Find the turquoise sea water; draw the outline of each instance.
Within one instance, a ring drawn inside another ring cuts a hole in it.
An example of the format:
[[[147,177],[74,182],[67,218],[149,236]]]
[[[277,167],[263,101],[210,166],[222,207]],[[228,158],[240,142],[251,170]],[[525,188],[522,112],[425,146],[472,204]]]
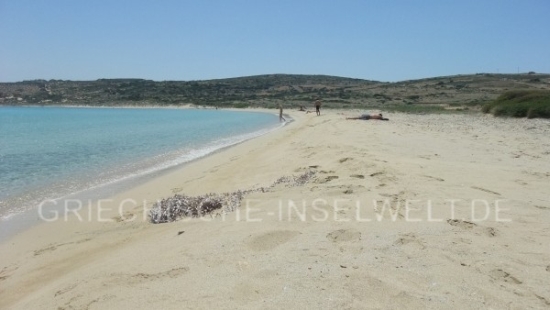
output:
[[[262,134],[281,126],[277,116],[265,113],[210,110],[172,109],[93,108],[0,107],[0,218],[5,220],[12,215],[32,208],[45,199],[53,199],[91,188],[114,183],[137,176],[142,176],[204,156],[216,150]]]

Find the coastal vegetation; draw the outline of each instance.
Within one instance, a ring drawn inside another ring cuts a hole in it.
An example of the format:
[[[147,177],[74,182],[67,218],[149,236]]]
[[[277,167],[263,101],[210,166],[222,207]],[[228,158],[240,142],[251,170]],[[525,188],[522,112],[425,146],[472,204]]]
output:
[[[506,92],[493,101],[486,104],[481,108],[484,113],[490,113],[496,116],[523,117],[532,118],[550,118],[550,90],[519,90],[515,91],[510,91]]]
[[[140,79],[101,79],[93,81],[37,80],[9,83],[0,83],[0,105],[42,105],[135,106],[189,106],[219,108],[227,107],[240,108],[256,107],[267,108],[275,108],[281,105],[286,108],[311,107],[312,101],[320,97],[323,101],[323,108],[356,109],[377,109],[390,111],[419,112],[479,111],[485,105],[493,102],[502,94],[507,91],[525,90],[529,91],[550,90],[550,75],[530,72],[525,74],[490,74],[484,73],[441,77],[393,82],[384,82],[323,75],[299,75],[277,74],[197,81],[156,81]],[[541,113],[537,107],[532,113]],[[498,107],[497,114],[502,111]]]

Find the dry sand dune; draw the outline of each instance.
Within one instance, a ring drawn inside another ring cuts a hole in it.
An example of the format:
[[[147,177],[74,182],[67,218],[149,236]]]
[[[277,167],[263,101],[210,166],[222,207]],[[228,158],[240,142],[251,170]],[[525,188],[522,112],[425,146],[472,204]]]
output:
[[[550,307],[550,215],[550,124],[547,120],[499,119],[484,115],[386,115],[391,121],[348,121],[343,118],[360,112],[323,111],[323,116],[290,112],[296,121],[275,132],[212,155],[119,195],[103,207],[116,209],[125,198],[139,203],[125,202],[123,214],[107,210],[100,214],[112,222],[97,222],[97,212],[79,214],[83,218],[42,224],[20,234],[0,246],[0,309],[200,308],[333,309],[343,308],[364,309],[544,309]],[[227,192],[262,187],[267,189],[248,194],[234,213],[154,225],[142,220],[144,207],[149,208],[156,199],[169,197],[176,193],[196,195],[212,192]],[[296,186],[274,182],[284,176],[299,175],[309,171],[316,172],[307,184]]]

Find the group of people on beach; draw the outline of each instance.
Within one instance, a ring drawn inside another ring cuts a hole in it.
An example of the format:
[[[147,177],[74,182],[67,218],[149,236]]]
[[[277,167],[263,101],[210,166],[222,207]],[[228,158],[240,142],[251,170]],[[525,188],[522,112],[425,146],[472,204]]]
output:
[[[382,114],[380,113],[376,115],[364,114],[360,115],[362,116],[354,117],[346,117],[346,120],[381,120],[386,121],[390,120],[388,118],[384,118]],[[322,103],[320,99],[316,99],[313,103],[315,107],[315,111],[317,116],[320,116],[320,111],[321,105]],[[286,120],[283,116],[283,107],[280,103],[279,107],[280,113],[279,112],[280,121],[286,121]],[[307,115],[309,113],[313,113],[313,111],[307,110],[304,106],[300,106],[299,111],[305,111]]]
[[[320,113],[321,101],[322,100],[318,99],[313,102],[314,104],[317,116],[320,116]],[[304,111],[307,113],[305,114],[311,113],[314,111],[306,110],[304,106],[300,106],[299,112],[300,111]]]
[[[321,101],[322,100],[318,99],[314,101],[314,104],[317,116],[320,116],[320,113]],[[283,116],[283,108],[281,104],[279,106],[280,114],[279,112],[280,121],[286,121],[284,117]],[[299,112],[300,111],[304,111],[307,113],[305,114],[311,113],[314,111],[306,110],[304,106],[300,106]]]

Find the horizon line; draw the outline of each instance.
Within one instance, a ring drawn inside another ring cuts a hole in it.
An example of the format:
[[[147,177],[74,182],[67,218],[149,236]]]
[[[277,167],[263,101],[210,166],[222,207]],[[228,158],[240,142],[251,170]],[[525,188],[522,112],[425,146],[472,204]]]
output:
[[[391,81],[387,81],[359,78],[325,74],[299,74],[277,73],[258,74],[241,76],[227,77],[223,78],[203,79],[177,80],[165,79],[167,80],[159,80],[136,77],[129,77],[86,79],[53,79],[55,78],[47,79],[41,78],[20,80],[18,81],[0,81],[3,84],[10,84],[30,82],[43,81],[47,82],[54,81],[86,82],[93,82],[103,80],[138,80],[158,82],[204,82],[220,80],[224,80],[270,76],[318,76],[348,79],[359,80],[371,82],[386,83],[397,83],[409,81],[415,81],[439,78],[444,78],[460,76],[479,75],[489,74],[494,75],[550,75],[550,73],[546,73],[531,71],[528,72],[510,73],[479,72],[475,73],[461,73],[449,75],[433,76],[420,78]]]

